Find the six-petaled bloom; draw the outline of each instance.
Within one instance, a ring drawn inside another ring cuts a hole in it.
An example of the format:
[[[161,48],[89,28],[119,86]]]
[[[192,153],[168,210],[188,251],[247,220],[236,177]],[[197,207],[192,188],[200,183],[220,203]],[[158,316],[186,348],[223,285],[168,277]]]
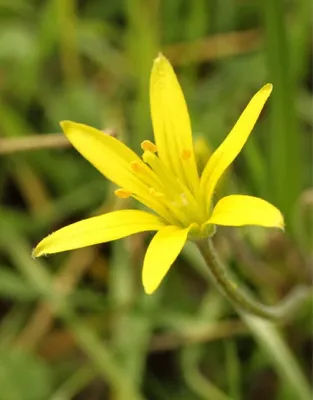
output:
[[[82,124],[66,121],[61,123],[64,133],[76,149],[106,177],[120,187],[114,193],[120,198],[133,197],[154,212],[135,210],[120,210],[80,221],[56,231],[42,240],[33,251],[34,256],[49,254],[115,240],[138,232],[149,231],[157,231],[150,243],[145,256],[142,277],[145,291],[149,294],[155,291],[182,249],[187,239],[194,239],[208,237],[214,233],[215,225],[226,225],[231,226],[254,225],[283,228],[283,217],[278,209],[263,199],[244,195],[232,195],[221,198],[213,208],[212,200],[215,188],[221,176],[241,150],[254,126],[264,105],[272,90],[272,84],[267,84],[254,95],[228,136],[209,159],[201,175],[198,174],[193,146],[191,125],[187,108],[183,94],[174,72],[169,62],[163,55],[159,55],[152,68],[150,83],[150,102],[155,144],[147,140],[140,145],[143,151],[142,157],[137,156],[133,151],[120,141],[98,130]]]

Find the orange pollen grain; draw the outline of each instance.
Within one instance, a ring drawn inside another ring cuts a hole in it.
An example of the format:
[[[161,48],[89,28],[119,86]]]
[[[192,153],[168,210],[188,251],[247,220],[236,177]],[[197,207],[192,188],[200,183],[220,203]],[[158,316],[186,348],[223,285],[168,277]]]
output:
[[[190,159],[191,155],[191,151],[187,149],[184,149],[182,152],[181,156],[183,160],[187,160]]]
[[[132,194],[130,191],[123,189],[118,189],[114,191],[114,193],[118,198],[125,199],[129,198]]]
[[[155,144],[148,140],[144,140],[141,144],[141,147],[143,151],[151,151],[149,152],[155,153],[157,152],[157,148]]]

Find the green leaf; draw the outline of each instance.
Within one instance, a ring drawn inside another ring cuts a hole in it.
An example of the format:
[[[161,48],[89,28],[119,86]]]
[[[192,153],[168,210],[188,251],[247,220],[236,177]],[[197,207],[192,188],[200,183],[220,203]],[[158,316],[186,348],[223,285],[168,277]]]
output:
[[[17,300],[18,301],[28,301],[33,300],[37,297],[36,293],[27,281],[26,281],[19,275],[5,266],[0,266],[0,297]]]
[[[47,365],[41,360],[35,356],[25,352],[16,348],[9,348],[5,349],[1,349],[0,356],[0,376],[1,398],[7,400],[42,400],[47,398],[51,392],[52,384],[51,373]]]

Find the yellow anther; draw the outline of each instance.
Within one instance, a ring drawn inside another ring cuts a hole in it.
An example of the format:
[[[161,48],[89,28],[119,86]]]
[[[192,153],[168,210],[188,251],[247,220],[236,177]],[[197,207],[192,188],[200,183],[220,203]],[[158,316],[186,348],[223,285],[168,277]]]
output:
[[[155,144],[148,140],[144,140],[141,144],[141,147],[143,151],[151,151],[149,152],[155,153],[157,152],[157,148]]]
[[[182,152],[181,156],[183,160],[187,160],[190,159],[191,155],[191,151],[187,149],[184,149]]]
[[[140,162],[136,161],[131,161],[130,164],[131,170],[136,173],[139,173],[137,172],[142,171],[143,168]]]
[[[114,191],[114,193],[118,198],[125,199],[129,198],[132,194],[130,191],[123,189],[118,189]]]
[[[164,194],[155,190],[154,188],[150,188],[149,191],[150,194],[155,197],[159,198],[164,197]]]

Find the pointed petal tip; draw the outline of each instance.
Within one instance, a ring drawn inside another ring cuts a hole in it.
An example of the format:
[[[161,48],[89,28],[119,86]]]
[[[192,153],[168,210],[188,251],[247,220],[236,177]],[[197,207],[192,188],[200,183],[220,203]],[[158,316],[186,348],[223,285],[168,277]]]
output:
[[[144,290],[146,295],[152,295],[156,289],[154,288],[152,288],[146,285],[145,287],[144,285]]]
[[[277,228],[283,231],[284,233],[285,229],[285,222],[284,217],[280,210],[277,207],[273,206],[274,209],[276,209],[277,215],[277,219],[276,224],[274,221],[272,227],[275,228]]]
[[[153,280],[150,279],[152,278],[144,274],[142,276],[142,282],[145,294],[148,295],[152,295],[158,288],[160,284],[160,282],[157,282],[157,283]]]
[[[161,72],[166,71],[169,66],[171,70],[172,68],[171,64],[170,62],[162,52],[159,52],[157,57],[154,59],[153,66],[153,70],[158,72],[158,74],[161,70]]]
[[[156,62],[160,62],[162,59],[166,59],[166,58],[161,51],[159,51],[157,56],[154,60],[155,64]]]
[[[33,259],[35,259],[45,255],[50,254],[46,245],[46,239],[52,235],[48,235],[48,236],[41,240],[32,251],[31,255]]]
[[[69,129],[71,125],[75,124],[75,123],[69,120],[62,120],[64,121],[60,121],[59,124],[64,132]]]
[[[285,223],[283,215],[280,212],[280,218],[277,224],[277,227],[280,229],[284,232],[285,232]]]
[[[38,250],[38,244],[32,251],[31,256],[34,260],[35,259],[41,256],[43,253]]]
[[[266,83],[268,84],[265,84],[261,90],[261,91],[269,93],[267,94],[270,95],[273,89],[273,85],[270,83]]]

